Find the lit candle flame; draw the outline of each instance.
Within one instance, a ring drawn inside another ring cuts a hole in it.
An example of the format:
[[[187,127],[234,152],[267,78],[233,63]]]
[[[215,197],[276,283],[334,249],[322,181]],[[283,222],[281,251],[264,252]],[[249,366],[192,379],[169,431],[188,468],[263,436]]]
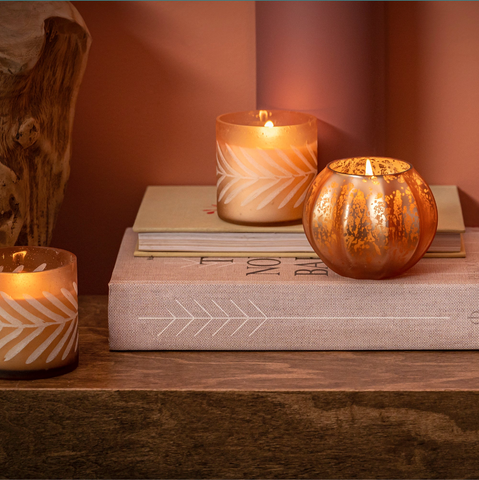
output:
[[[374,175],[372,167],[369,159],[366,159],[366,162],[365,175],[372,176]]]
[[[12,256],[15,263],[18,263],[23,262],[24,259],[27,253],[27,251],[20,251],[19,252],[15,252]]]
[[[263,122],[267,120],[268,116],[268,111],[264,110],[260,110],[259,113],[259,118],[261,122]]]
[[[270,121],[267,121],[264,125],[265,127],[272,128],[274,127],[274,123],[273,122],[269,120]]]
[[[12,258],[14,262],[17,266],[16,267],[13,271],[12,273],[20,273],[24,270],[24,266],[23,264],[27,251],[21,251],[13,253]]]

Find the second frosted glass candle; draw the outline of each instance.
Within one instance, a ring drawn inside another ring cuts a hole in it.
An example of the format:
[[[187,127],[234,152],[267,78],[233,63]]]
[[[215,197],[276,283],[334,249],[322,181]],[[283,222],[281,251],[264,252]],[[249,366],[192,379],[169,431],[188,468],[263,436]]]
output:
[[[297,112],[259,110],[226,114],[217,118],[216,127],[217,151],[217,205],[219,217],[228,222],[249,225],[275,225],[301,223],[303,206],[307,189],[317,173],[317,131],[316,120],[314,116]]]
[[[21,379],[45,378],[68,372],[76,368],[78,361],[78,312],[77,289],[77,264],[75,255],[63,250],[45,247],[25,246],[27,247],[9,247],[0,249],[0,378]]]

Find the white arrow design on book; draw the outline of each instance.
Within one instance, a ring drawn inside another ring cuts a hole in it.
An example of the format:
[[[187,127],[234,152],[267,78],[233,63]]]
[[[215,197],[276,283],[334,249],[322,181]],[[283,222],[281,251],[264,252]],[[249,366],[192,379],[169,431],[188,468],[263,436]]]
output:
[[[222,311],[225,316],[214,316],[196,300],[192,300],[204,311],[207,316],[195,317],[182,303],[177,300],[174,301],[189,315],[186,317],[179,317],[174,314],[167,308],[166,309],[170,315],[169,317],[139,317],[140,320],[171,320],[157,335],[159,337],[165,333],[176,321],[185,321],[187,322],[183,327],[176,335],[177,336],[185,332],[188,327],[196,320],[207,320],[207,322],[202,325],[200,329],[195,332],[194,337],[198,335],[214,320],[227,320],[211,335],[214,336],[231,321],[237,320],[244,321],[229,335],[231,336],[235,335],[240,330],[251,320],[263,320],[248,336],[251,336],[261,328],[268,319],[266,315],[250,300],[247,301],[263,316],[250,316],[245,312],[232,300],[229,301],[241,312],[242,316],[229,316],[226,312],[218,303],[213,300],[212,301],[217,308]]]
[[[197,336],[213,321],[225,321],[210,336],[215,337],[223,328],[231,322],[237,321],[239,324],[233,332],[227,335],[231,337],[246,326],[251,321],[261,321],[248,335],[250,337],[256,333],[269,319],[282,320],[319,320],[323,319],[342,320],[372,320],[376,319],[389,320],[449,320],[450,317],[429,316],[425,317],[353,317],[349,316],[343,317],[339,316],[335,317],[320,317],[316,316],[312,317],[300,317],[290,316],[286,317],[273,315],[268,317],[254,302],[248,299],[249,304],[259,312],[260,316],[255,315],[253,316],[249,315],[236,303],[231,298],[228,303],[233,305],[242,315],[230,315],[225,311],[226,305],[220,306],[215,300],[211,300],[215,307],[221,311],[222,315],[218,316],[214,315],[202,304],[193,298],[193,301],[207,316],[196,316],[186,307],[179,301],[175,298],[175,302],[186,312],[188,316],[178,316],[174,314],[167,308],[165,308],[170,316],[164,317],[139,317],[139,320],[169,320],[169,323],[156,335],[159,337],[165,333],[175,322],[186,322],[175,336],[178,336],[185,333],[190,325],[194,324],[196,320],[206,322],[201,324],[200,328],[193,334],[193,338]]]

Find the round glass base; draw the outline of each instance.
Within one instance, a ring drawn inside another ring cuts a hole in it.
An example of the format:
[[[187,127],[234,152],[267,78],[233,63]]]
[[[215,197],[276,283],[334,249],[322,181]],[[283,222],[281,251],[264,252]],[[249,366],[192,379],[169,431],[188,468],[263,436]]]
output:
[[[76,369],[79,363],[78,355],[75,360],[71,363],[65,366],[48,369],[40,370],[25,370],[21,371],[9,370],[0,370],[0,379],[15,380],[26,380],[41,379],[53,377],[65,374],[70,372]]]
[[[230,218],[224,215],[218,210],[217,214],[220,219],[226,222],[239,225],[250,226],[263,227],[261,226],[268,227],[285,226],[294,225],[298,225],[302,223],[302,218],[284,221],[269,222],[263,221],[242,221],[235,218]]]

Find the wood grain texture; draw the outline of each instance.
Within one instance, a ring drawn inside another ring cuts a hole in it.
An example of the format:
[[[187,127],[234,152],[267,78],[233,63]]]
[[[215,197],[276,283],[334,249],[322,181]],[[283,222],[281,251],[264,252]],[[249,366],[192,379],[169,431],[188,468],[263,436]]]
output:
[[[0,246],[25,245],[49,245],[70,172],[71,136],[76,100],[80,84],[85,68],[91,41],[88,30],[75,8],[68,2],[5,2],[0,5],[0,223]]]
[[[64,377],[34,381],[0,381],[0,478],[477,478],[479,474],[477,455],[479,436],[478,352],[108,352],[106,297],[83,297],[80,306],[80,367]]]

